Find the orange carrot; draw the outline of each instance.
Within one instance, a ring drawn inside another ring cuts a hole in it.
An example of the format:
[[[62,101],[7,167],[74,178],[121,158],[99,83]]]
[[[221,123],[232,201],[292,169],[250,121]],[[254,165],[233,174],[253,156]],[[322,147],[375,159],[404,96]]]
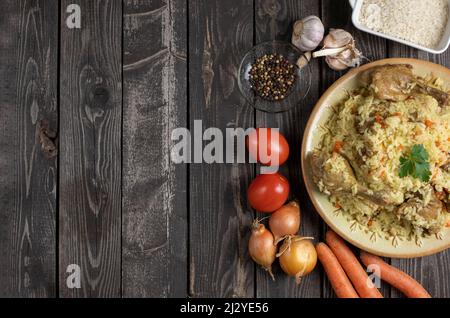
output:
[[[378,113],[375,117],[375,121],[380,124],[382,124],[383,123],[382,118]]]
[[[326,242],[333,252],[349,278],[357,292],[361,298],[383,298],[382,294],[377,289],[369,278],[366,272],[359,262],[357,258],[346,244],[343,239],[334,232],[330,230],[326,232]]]
[[[317,255],[319,260],[322,264],[330,282],[338,298],[359,298],[359,297],[345,273],[336,257],[333,253],[325,243],[318,243],[316,246]]]
[[[380,124],[382,128],[385,128],[385,124],[382,117],[378,114],[375,117],[375,121]]]
[[[398,269],[386,263],[379,257],[373,255],[367,252],[361,251],[360,257],[363,263],[367,266],[374,265],[379,267],[380,278],[399,290],[409,298],[431,298],[430,294],[424,289],[422,285],[415,280],[410,276]]]
[[[343,146],[343,141],[336,141],[334,144],[333,152],[334,150],[334,152],[339,153]]]
[[[426,119],[424,123],[428,128],[431,128],[433,126],[434,122],[428,119]]]

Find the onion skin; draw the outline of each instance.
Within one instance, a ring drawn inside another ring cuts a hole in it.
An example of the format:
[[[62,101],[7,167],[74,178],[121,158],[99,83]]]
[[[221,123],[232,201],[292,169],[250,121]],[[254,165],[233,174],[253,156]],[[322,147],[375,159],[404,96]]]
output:
[[[276,257],[276,250],[277,250],[273,235],[266,227],[257,220],[254,220],[252,227],[252,232],[249,241],[248,249],[250,255],[254,262],[260,265],[269,273],[273,280],[275,280],[272,272],[271,265],[275,261]]]
[[[280,249],[280,253],[278,254],[281,267],[286,274],[290,276],[294,276],[296,279],[296,283],[299,284],[302,277],[313,271],[317,263],[317,252],[311,240],[312,238],[296,236],[289,236],[284,241]]]
[[[279,240],[287,235],[294,235],[298,233],[300,226],[301,221],[300,210],[299,204],[295,201],[292,201],[274,212],[271,216],[269,220],[269,224],[270,230],[274,237],[276,244]]]

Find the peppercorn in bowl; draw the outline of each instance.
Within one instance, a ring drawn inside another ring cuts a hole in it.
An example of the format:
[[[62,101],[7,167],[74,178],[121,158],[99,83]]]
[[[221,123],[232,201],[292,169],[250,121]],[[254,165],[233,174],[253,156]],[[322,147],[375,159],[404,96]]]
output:
[[[257,45],[244,55],[239,68],[238,80],[239,88],[246,101],[259,110],[272,113],[284,112],[296,106],[307,96],[311,83],[311,71],[309,65],[299,68],[296,63],[302,52],[289,43],[278,41],[272,41]]]

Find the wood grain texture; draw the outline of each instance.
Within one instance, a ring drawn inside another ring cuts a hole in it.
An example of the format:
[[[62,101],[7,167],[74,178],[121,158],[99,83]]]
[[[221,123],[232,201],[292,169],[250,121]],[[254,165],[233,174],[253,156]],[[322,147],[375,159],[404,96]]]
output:
[[[119,297],[121,292],[121,146],[122,86],[121,43],[122,35],[122,2],[118,0],[106,1],[79,0],[75,2],[81,6],[82,18],[82,29],[69,29],[65,23],[67,6],[74,1],[64,0],[61,5],[60,123],[62,127],[60,141],[60,176],[59,259],[60,268],[59,275],[60,297]],[[81,289],[69,289],[66,284],[68,264],[78,264],[81,268]]]
[[[404,260],[398,259],[392,259],[391,264],[396,267],[406,272],[420,282],[433,298],[450,298],[450,250],[448,250],[437,254],[427,257]],[[434,55],[421,51],[390,41],[388,43],[389,57],[405,57],[416,58],[433,62],[450,68],[450,52],[448,51],[440,55]],[[404,297],[401,293],[393,288],[391,292],[392,297]]]
[[[57,57],[58,51],[57,24],[58,2],[54,1],[2,1],[0,16],[0,171],[0,297],[55,297],[55,263],[56,240],[55,223],[57,161],[54,139],[57,129]]]
[[[183,0],[151,1],[129,1],[124,2],[124,78],[123,171],[123,270],[123,297],[185,297],[187,293],[187,192],[187,164],[174,164],[170,158],[171,132],[178,127],[186,127],[187,113],[186,51],[187,45],[187,2]]]
[[[252,177],[253,167],[247,164],[191,164],[190,169],[190,255],[189,264],[190,276],[189,295],[195,297],[254,297],[254,268],[247,251],[247,245],[253,213],[248,209],[245,195],[248,184]],[[203,128],[216,127],[225,132],[225,127],[253,127],[253,109],[247,105],[238,90],[236,74],[241,58],[252,47],[253,29],[253,6],[251,0],[207,1],[189,1],[189,55],[190,127],[192,131],[194,120],[202,120]]]
[[[322,0],[322,19],[326,29],[326,33],[332,28],[341,28],[351,33],[355,38],[357,47],[362,53],[367,60],[363,60],[362,63],[373,61],[385,58],[387,53],[387,47],[386,40],[358,30],[354,27],[351,21],[351,17],[352,9],[347,1]],[[322,60],[321,73],[322,79],[321,94],[335,81],[348,71],[337,71],[330,69],[324,60]],[[328,280],[324,274],[322,297],[336,297]],[[390,286],[383,283],[380,292],[386,297],[390,297]],[[324,226],[323,233],[328,229]],[[354,253],[359,254],[356,248]],[[388,263],[390,259],[385,259]]]
[[[272,127],[279,128],[281,133],[285,134],[290,146],[289,162],[280,170],[284,175],[289,177],[291,188],[291,197],[299,200],[302,213],[302,225],[300,231],[301,235],[314,237],[316,242],[320,237],[320,220],[310,201],[303,183],[300,166],[300,159],[301,143],[303,136],[303,131],[311,111],[319,96],[320,74],[318,61],[314,61],[310,64],[312,73],[312,84],[306,99],[290,111],[280,114],[268,114],[258,111],[256,113],[256,127]],[[320,15],[320,1],[310,0],[306,1],[284,0],[255,0],[255,23],[256,43],[277,39],[290,42],[291,38],[292,27],[295,21],[309,15]],[[303,279],[300,285],[296,285],[294,279],[285,275],[279,266],[275,264],[274,271],[276,278],[275,282],[261,269],[257,268],[257,297],[320,297],[321,293],[320,284],[320,274],[317,270]]]
[[[312,85],[307,98],[293,110],[282,114],[265,114],[254,110],[240,95],[236,77],[240,59],[254,44],[275,39],[290,41],[293,21],[311,14],[321,16],[326,28],[344,28],[353,34],[364,56],[371,60],[393,57],[410,57],[428,60],[450,68],[450,53],[432,55],[358,31],[352,25],[350,8],[347,0],[189,0],[62,0],[2,0],[0,15],[0,209],[0,297],[335,297],[320,265],[298,286],[275,265],[276,283],[250,260],[247,249],[251,221],[256,214],[248,205],[245,192],[259,167],[249,164],[175,164],[170,161],[171,133],[174,128],[187,126],[193,135],[194,120],[202,120],[203,128],[263,127],[278,127],[287,138],[291,147],[290,160],[280,171],[290,179],[292,196],[299,199],[302,211],[302,234],[323,240],[326,227],[315,212],[304,188],[299,163],[302,134],[312,108],[322,93],[344,73],[331,70],[322,59],[311,61]],[[433,256],[408,260],[387,260],[420,281],[433,297],[450,297],[450,250]],[[73,3],[81,5],[82,29],[66,28],[66,6]],[[67,289],[68,264],[81,265],[81,289]],[[383,283],[381,292],[387,297],[404,297],[398,291]],[[58,20],[61,36],[58,40]],[[60,93],[57,88],[60,74]]]

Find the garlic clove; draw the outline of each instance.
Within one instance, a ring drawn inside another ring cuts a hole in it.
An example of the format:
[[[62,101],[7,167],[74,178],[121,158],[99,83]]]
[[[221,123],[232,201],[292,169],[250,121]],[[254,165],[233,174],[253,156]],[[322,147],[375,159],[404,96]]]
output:
[[[329,34],[325,37],[323,45],[324,48],[336,48],[348,45],[354,43],[354,40],[352,35],[348,32],[342,29],[330,29],[330,30]]]
[[[327,64],[331,69],[336,71],[340,71],[344,70],[348,68],[349,67],[340,60],[341,59],[330,57],[332,56],[327,56],[326,55],[325,60]]]
[[[309,50],[309,52],[306,52],[297,60],[296,65],[301,69],[307,65],[311,59],[312,58],[312,54]]]
[[[335,55],[344,51],[347,50],[347,47],[343,46],[345,47],[335,48],[331,48],[323,49],[312,53],[314,58],[326,56],[333,55]]]

